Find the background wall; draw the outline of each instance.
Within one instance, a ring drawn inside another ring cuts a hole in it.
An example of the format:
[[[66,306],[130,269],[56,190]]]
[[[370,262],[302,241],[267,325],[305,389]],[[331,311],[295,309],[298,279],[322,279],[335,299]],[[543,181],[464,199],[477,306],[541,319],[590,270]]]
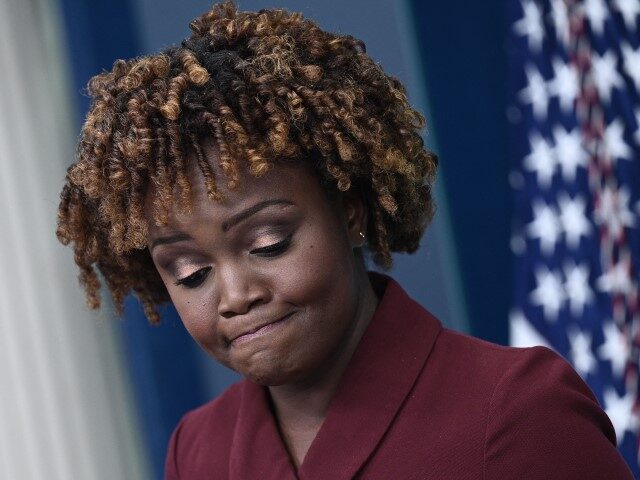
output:
[[[429,118],[438,143],[438,152],[441,157],[440,180],[445,186],[451,228],[450,237],[460,270],[461,291],[469,312],[469,326],[472,334],[497,343],[507,344],[506,320],[512,297],[513,262],[509,246],[512,212],[512,193],[507,180],[514,161],[507,156],[507,122],[506,118],[507,68],[505,40],[508,27],[506,20],[506,2],[502,0],[429,2],[414,0],[410,2],[416,31],[417,55],[423,67],[430,106]]]

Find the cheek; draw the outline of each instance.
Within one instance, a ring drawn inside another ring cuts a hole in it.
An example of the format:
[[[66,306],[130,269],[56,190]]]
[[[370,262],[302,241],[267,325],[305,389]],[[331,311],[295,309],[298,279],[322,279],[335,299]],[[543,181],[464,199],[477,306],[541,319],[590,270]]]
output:
[[[304,239],[295,254],[287,258],[279,272],[277,282],[280,292],[287,296],[286,300],[299,305],[311,305],[325,302],[340,303],[340,297],[353,290],[354,269],[353,254],[349,245],[334,231],[312,232]]]
[[[301,334],[314,339],[313,343],[303,342],[310,353],[314,351],[321,356],[323,350],[334,348],[349,327],[356,314],[358,302],[358,290],[356,262],[350,245],[336,234],[330,239],[325,230],[324,237],[314,237],[317,241],[309,242],[289,261],[285,270],[281,271],[278,281],[280,300],[301,307],[305,313],[305,321]]]
[[[253,362],[253,367],[260,367],[254,376],[259,383],[275,385],[303,379],[322,370],[343,346],[357,313],[358,299],[355,283],[355,277],[345,263],[341,263],[338,259],[322,255],[314,256],[308,255],[303,267],[281,282],[283,301],[302,307],[293,334],[281,339],[277,352],[271,352],[264,358],[269,361]]]
[[[224,365],[228,366],[227,352],[222,339],[217,330],[217,316],[212,302],[206,298],[185,300],[179,292],[169,290],[170,295],[177,311],[185,327],[192,338],[207,352]]]

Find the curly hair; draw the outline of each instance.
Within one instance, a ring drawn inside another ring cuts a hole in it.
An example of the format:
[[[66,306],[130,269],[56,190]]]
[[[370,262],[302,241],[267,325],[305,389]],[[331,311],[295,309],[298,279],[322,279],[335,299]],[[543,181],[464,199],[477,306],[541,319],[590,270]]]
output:
[[[391,252],[414,252],[435,209],[431,192],[438,158],[426,150],[419,132],[425,125],[424,117],[409,105],[404,86],[395,78],[387,75],[366,53],[364,44],[353,37],[326,32],[300,14],[278,9],[253,12],[238,11],[232,2],[222,2],[190,23],[192,34],[179,45],[157,54],[115,62],[111,70],[94,76],[87,85],[92,101],[79,141],[76,161],[68,169],[58,212],[57,238],[65,245],[72,243],[89,307],[100,307],[100,273],[120,312],[126,295],[133,291],[140,300],[151,323],[159,321],[156,306],[170,300],[147,247],[147,227],[143,213],[144,198],[150,185],[154,186],[153,214],[157,225],[165,225],[172,205],[186,212],[191,208],[191,187],[186,174],[186,152],[192,152],[205,179],[209,199],[219,201],[219,182],[226,181],[228,189],[238,188],[243,169],[256,176],[264,175],[276,162],[311,162],[323,183],[341,192],[356,187],[363,190],[370,210],[366,236],[374,261],[385,268],[391,266]],[[200,141],[212,137],[219,151],[223,179],[217,177],[202,152]]]

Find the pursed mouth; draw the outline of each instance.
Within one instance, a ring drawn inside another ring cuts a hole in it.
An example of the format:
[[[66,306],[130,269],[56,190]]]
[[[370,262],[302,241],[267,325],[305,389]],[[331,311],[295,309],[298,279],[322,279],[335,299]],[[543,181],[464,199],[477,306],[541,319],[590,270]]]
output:
[[[271,330],[278,327],[292,316],[295,312],[292,312],[272,322],[267,323],[261,326],[257,327],[237,336],[230,341],[230,345],[236,345],[250,340],[266,333]]]

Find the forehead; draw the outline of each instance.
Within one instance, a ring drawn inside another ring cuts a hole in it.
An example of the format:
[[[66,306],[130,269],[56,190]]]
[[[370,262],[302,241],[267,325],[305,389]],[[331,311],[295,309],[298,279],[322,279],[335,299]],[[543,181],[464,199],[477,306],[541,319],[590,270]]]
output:
[[[329,202],[315,172],[307,164],[274,163],[266,174],[257,178],[240,166],[239,183],[235,189],[229,189],[227,185],[228,177],[221,166],[218,150],[213,140],[202,142],[203,153],[215,176],[217,190],[223,199],[215,202],[208,197],[205,178],[197,162],[195,153],[191,152],[187,155],[186,174],[191,190],[191,212],[187,214],[181,211],[176,204],[180,196],[180,188],[174,184],[172,197],[173,205],[169,210],[168,227],[180,228],[185,222],[189,223],[204,218],[208,221],[222,224],[227,217],[238,211],[267,200],[285,199],[304,209],[321,207]],[[153,217],[153,205],[158,190],[152,185],[149,189],[145,201],[145,213],[151,237],[162,228],[155,225]]]

